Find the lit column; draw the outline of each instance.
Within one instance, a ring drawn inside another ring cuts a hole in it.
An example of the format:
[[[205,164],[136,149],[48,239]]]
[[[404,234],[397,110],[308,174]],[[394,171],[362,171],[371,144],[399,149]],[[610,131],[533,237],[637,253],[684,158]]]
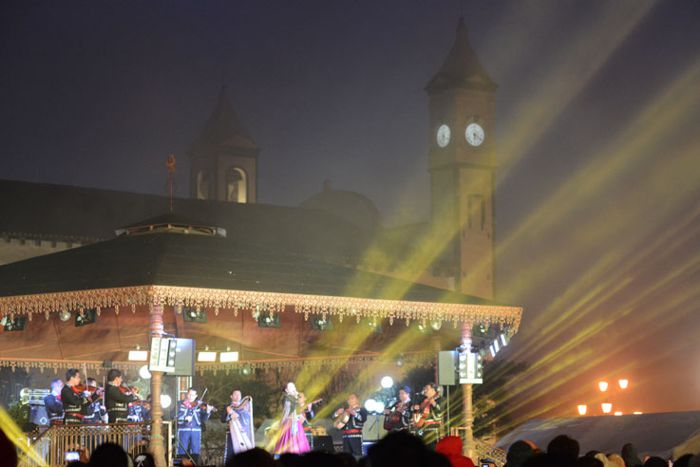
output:
[[[162,432],[162,424],[163,412],[161,404],[161,400],[162,380],[163,372],[157,371],[151,371],[151,439],[149,445],[150,453],[153,455],[156,467],[166,467],[164,440]],[[150,307],[150,333],[151,337],[162,337],[164,328],[163,325],[163,306],[159,304],[155,304]]]
[[[462,384],[464,414],[465,438],[464,452],[466,456],[472,458],[474,453],[473,422],[472,388],[472,384]],[[471,351],[472,341],[471,336],[472,324],[467,322],[462,324],[462,345],[464,349]]]

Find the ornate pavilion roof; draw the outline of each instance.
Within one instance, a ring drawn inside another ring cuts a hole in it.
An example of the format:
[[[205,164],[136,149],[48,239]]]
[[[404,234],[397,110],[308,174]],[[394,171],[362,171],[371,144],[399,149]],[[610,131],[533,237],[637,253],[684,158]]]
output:
[[[86,362],[97,370],[102,361],[123,360],[127,349],[147,345],[148,311],[153,305],[164,305],[167,310],[166,327],[171,333],[221,347],[231,344],[245,349],[246,359],[260,365],[306,365],[316,354],[319,366],[380,357],[381,345],[372,346],[372,339],[348,356],[346,348],[323,348],[305,323],[311,315],[329,318],[348,331],[363,319],[394,324],[382,334],[389,336],[402,332],[400,322],[453,322],[453,338],[459,336],[457,325],[461,323],[499,324],[512,335],[518,330],[522,309],[353,268],[293,252],[286,252],[222,237],[213,230],[210,235],[188,233],[181,226],[174,230],[155,230],[144,234],[142,228],[114,239],[0,266],[0,316],[35,318],[24,332],[5,333],[0,348],[0,366],[56,367],[57,361]],[[59,311],[79,311],[95,308],[99,318],[97,324],[79,328],[56,318]],[[284,334],[258,327],[253,313],[279,314]],[[209,311],[209,323],[183,323],[181,306]],[[425,336],[416,335],[414,342],[418,350],[430,348]],[[174,219],[160,217],[154,225],[167,224]],[[80,341],[92,343],[86,347],[72,345]]]
[[[171,305],[190,304],[213,308],[240,308],[242,304],[254,303],[277,308],[292,304],[300,309],[321,307],[331,314],[342,314],[351,310],[364,315],[373,309],[388,318],[406,319],[437,318],[464,321],[506,321],[515,326],[519,319],[520,309],[482,299],[315,259],[299,254],[279,252],[255,245],[228,241],[224,238],[162,232],[146,235],[131,235],[13,263],[0,267],[0,313],[42,313],[80,307],[110,307],[162,303]]]

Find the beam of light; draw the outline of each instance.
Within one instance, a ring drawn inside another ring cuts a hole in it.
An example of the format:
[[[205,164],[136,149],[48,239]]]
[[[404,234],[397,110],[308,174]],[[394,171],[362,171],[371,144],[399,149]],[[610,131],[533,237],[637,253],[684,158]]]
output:
[[[697,165],[693,158],[694,152],[692,148],[697,146],[691,143],[689,146],[690,150],[685,151],[685,156],[677,159],[678,163],[674,160],[670,165],[674,169],[660,177],[656,178],[654,184],[658,187],[662,188],[662,194],[669,189],[667,184],[659,181],[666,179],[670,175],[676,175],[671,178],[679,179],[677,173],[685,176],[679,178],[685,182],[678,186],[674,185],[674,189],[684,195],[689,191],[683,189],[692,184],[692,180],[697,180]],[[662,239],[663,241],[656,242],[650,250],[658,249],[662,244],[667,249],[671,246],[684,242],[694,234],[691,228],[689,231],[678,233],[679,228],[674,231],[672,230],[668,233],[679,234],[676,240],[680,238],[680,242],[674,242],[668,238]],[[541,315],[540,320],[543,321],[551,320],[552,316],[556,316],[556,312],[566,308],[558,304],[558,306]],[[620,258],[625,256],[617,252],[616,259],[613,254],[607,261],[607,265],[605,257],[601,263],[607,266],[618,262]],[[653,251],[647,251],[643,248],[630,256],[634,258],[641,258],[638,263]],[[600,280],[601,274],[586,274],[598,282]],[[559,333],[554,333],[549,340],[556,338],[555,334],[566,334],[565,329],[559,329]],[[614,282],[621,280],[619,276],[612,276],[611,282],[614,286]],[[568,294],[574,296],[580,293],[582,293],[587,289],[583,288],[574,293]],[[694,214],[690,216],[691,221],[696,218]],[[626,314],[632,313],[632,309],[628,309]],[[528,346],[526,352],[534,346]],[[581,316],[585,316],[586,313],[580,313]],[[568,333],[575,333],[575,329]],[[688,226],[683,224],[682,229]],[[663,167],[658,167],[655,169],[663,169]],[[530,329],[538,329],[531,326]],[[667,161],[664,165],[668,165]],[[561,322],[557,324],[565,324]],[[531,339],[535,336],[530,336]],[[567,326],[561,326],[564,328]]]
[[[654,252],[659,255],[662,251],[668,251],[669,245],[674,244],[661,241],[652,245],[650,250],[640,252],[638,256],[632,255],[636,260],[629,261],[624,270],[615,275],[609,271],[608,277],[612,278],[608,286],[616,293],[620,290],[620,286],[615,287],[615,281],[619,280],[620,284],[625,288],[629,285],[629,280],[625,280],[625,276],[644,264],[646,256]],[[556,327],[546,329],[547,337],[541,339],[541,344],[536,343],[524,350],[527,353],[535,353],[555,338],[557,334],[565,330],[566,327],[575,327],[577,320],[567,323],[566,321],[558,322]],[[681,245],[685,245],[685,240],[692,238],[694,234],[698,229],[696,228],[685,231],[685,237],[680,233],[678,237],[682,242]],[[543,316],[555,314],[563,306],[559,303],[555,303],[554,306],[544,311]],[[574,305],[571,307],[577,311],[580,320],[586,316],[586,310]],[[531,333],[539,329],[535,326],[523,331],[526,337],[534,338]],[[676,280],[683,269],[679,268],[676,273],[671,275],[671,280]],[[611,297],[611,293],[602,297],[604,302],[608,301]],[[592,309],[598,308],[601,303],[594,301]],[[659,281],[655,287],[658,287],[666,283],[665,281]],[[648,290],[641,296],[647,296],[654,288]],[[674,232],[674,229],[669,229],[669,233]],[[618,279],[621,275],[622,279]]]
[[[553,359],[554,365],[543,365],[538,362],[534,371],[534,366],[525,373],[517,376],[507,383],[511,390],[516,390],[521,394],[531,389],[546,386],[544,390],[526,398],[520,398],[517,403],[509,405],[509,409],[503,416],[514,413],[518,409],[524,407],[534,400],[548,394],[557,394],[552,389],[563,386],[562,380],[568,381],[577,378],[579,374],[585,374],[588,369],[595,368],[597,364],[623,352],[634,345],[636,339],[626,339],[619,343],[608,353],[607,349],[597,349],[599,356],[594,365],[582,366],[581,363],[587,362],[597,339],[593,333],[588,340],[581,340],[577,348],[588,349],[584,351],[564,352],[560,355],[561,365],[556,366],[557,359]],[[661,329],[670,327],[676,322],[692,313],[694,309],[690,306],[700,295],[699,291],[688,291],[687,293],[675,295],[665,303],[664,307],[644,312],[643,316],[637,317],[634,322],[624,324],[632,327],[630,333],[641,340],[645,333],[657,332]],[[563,394],[557,398],[548,395],[549,403],[529,411],[506,426],[500,426],[499,430],[505,431],[531,418],[544,413],[553,408],[570,404],[570,399],[579,397],[588,390],[584,388],[577,392]],[[615,371],[628,372],[636,366],[638,362],[629,362]],[[498,389],[501,397],[493,396],[499,402],[503,402],[508,393],[508,388]],[[602,329],[614,324],[616,319],[622,324],[622,320],[616,318],[598,326]],[[699,262],[697,257],[692,262],[696,268]],[[660,324],[658,316],[663,316],[664,320]],[[672,281],[665,285],[672,288]],[[662,358],[657,353],[656,358]]]
[[[683,245],[697,234],[698,227],[692,228],[693,222],[700,218],[700,208],[696,212],[692,212],[676,226],[672,226],[645,247],[635,249],[636,253],[628,255],[611,254],[609,258],[605,256],[600,259],[599,264],[592,267],[589,273],[581,277],[590,277],[597,281],[602,277],[608,277],[612,279],[592,287],[589,280],[580,280],[571,284],[566,295],[557,299],[529,326],[521,332],[521,337],[532,341],[532,345],[523,350],[525,356],[536,354],[552,342],[558,339],[560,334],[566,332],[568,328],[575,329],[579,323],[588,319],[587,310],[596,309],[613,298],[619,292],[629,286],[632,281],[631,274],[647,262],[651,257],[669,249],[674,244]],[[574,291],[584,295],[578,302],[565,301],[564,298],[571,299]],[[617,273],[610,269],[610,265],[617,265]],[[598,296],[593,301],[590,296]],[[536,331],[538,336],[532,335]]]
[[[655,285],[639,296],[629,304],[617,304],[626,308],[613,315],[611,321],[597,324],[601,330],[616,324],[615,320],[620,321],[628,316],[630,312],[640,306],[654,294],[660,294],[674,287],[674,283],[678,278],[688,274],[698,265],[699,259],[697,255],[688,259],[686,263],[659,280]],[[513,380],[516,384],[520,393],[524,389],[523,385],[527,386],[526,380],[533,386],[545,379],[554,376],[546,370],[551,361],[566,357],[573,358],[566,353],[570,350],[567,346],[563,346],[536,362],[527,373]],[[689,307],[679,307],[679,303],[684,300],[684,295],[676,293],[673,300],[667,301],[666,305],[663,310],[656,309],[652,312],[647,312],[640,316],[638,311],[633,323],[626,323],[626,327],[633,327],[638,339],[642,338],[648,330],[654,328],[650,325],[657,320],[659,314],[665,312],[668,307],[672,312],[674,307],[678,307],[675,311],[677,315],[688,313]],[[569,342],[569,347],[583,346],[589,333],[585,329],[579,331]],[[530,373],[536,373],[544,371],[542,378],[533,381],[530,377]],[[665,317],[664,325],[669,326],[673,320],[667,311],[663,316]],[[626,340],[627,344],[631,346],[632,340]],[[577,364],[576,359],[571,364]]]
[[[27,459],[42,467],[48,467],[48,466],[42,456],[37,452],[32,445],[28,443],[27,436],[17,425],[4,408],[0,406],[0,427],[10,441],[14,443],[21,453],[18,457],[18,466],[23,464],[23,459]]]
[[[502,241],[497,244],[497,254],[504,255],[511,249],[520,249],[522,244],[540,237],[546,232],[565,222],[578,212],[572,207],[561,200],[574,200],[578,206],[590,206],[599,194],[616,183],[620,175],[626,173],[636,162],[657,156],[660,150],[658,143],[684,124],[696,111],[700,94],[697,90],[697,83],[700,79],[700,61],[690,67],[658,96],[610,143],[584,168],[577,171],[571,178],[564,181],[558,189]]]
[[[653,8],[657,3],[650,1],[643,4],[636,3],[608,2],[601,4],[601,10],[592,26],[584,25],[571,43],[559,48],[559,56],[553,60],[555,68],[540,80],[540,88],[529,91],[528,96],[508,118],[504,127],[510,129],[500,146],[500,151],[504,158],[500,180],[504,181],[520,159],[544,134],[548,132],[568,105],[602,68]]]

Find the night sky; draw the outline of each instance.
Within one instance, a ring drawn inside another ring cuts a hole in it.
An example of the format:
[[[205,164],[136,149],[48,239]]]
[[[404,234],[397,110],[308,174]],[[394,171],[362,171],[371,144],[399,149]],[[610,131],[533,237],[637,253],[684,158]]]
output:
[[[639,386],[635,401],[644,411],[700,409],[700,310],[696,291],[700,279],[698,234],[700,93],[700,1],[466,1],[219,1],[4,1],[0,7],[0,102],[1,178],[165,194],[165,155],[178,155],[178,196],[189,196],[187,150],[211,112],[222,84],[228,85],[235,109],[261,148],[259,160],[259,202],[296,205],[321,189],[322,181],[330,178],[335,188],[357,191],[374,200],[388,225],[426,219],[429,214],[427,99],[423,87],[438,69],[453,42],[457,20],[463,13],[474,48],[498,87],[496,132],[501,170],[497,191],[498,298],[525,306],[527,317],[514,348],[529,349],[540,336],[542,320],[582,307],[569,324],[551,331],[554,341],[529,355],[532,360],[551,353],[588,324],[597,329],[561,360],[595,347],[611,356],[590,368],[577,370],[578,362],[556,371],[550,364],[542,372],[578,373],[566,388],[573,391],[607,372],[626,371]],[[626,288],[594,305],[580,305],[587,291],[622,283]],[[672,235],[638,264],[614,269],[675,228],[686,235]],[[556,400],[550,391],[561,390],[546,384],[531,388],[533,394]],[[611,253],[614,266],[596,267],[596,261]],[[665,285],[642,301],[633,300],[660,283]],[[637,316],[650,317],[638,328],[626,324]],[[600,328],[601,319],[612,314],[620,319]],[[551,411],[566,414],[570,399]],[[626,343],[625,351],[613,352],[606,346]]]

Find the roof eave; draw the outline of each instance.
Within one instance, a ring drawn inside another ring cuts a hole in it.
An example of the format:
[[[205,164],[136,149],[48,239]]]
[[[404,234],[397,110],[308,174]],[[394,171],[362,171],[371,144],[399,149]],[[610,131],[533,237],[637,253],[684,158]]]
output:
[[[104,309],[134,309],[138,306],[171,306],[175,307],[190,306],[219,310],[237,310],[257,307],[274,312],[283,312],[288,309],[307,316],[311,314],[325,314],[339,319],[350,318],[360,319],[365,318],[388,319],[392,325],[395,320],[409,322],[419,320],[452,321],[455,325],[462,323],[500,324],[508,328],[511,335],[516,332],[521,321],[522,307],[465,303],[427,302],[370,298],[334,296],[187,287],[163,285],[142,285],[135,286],[0,297],[0,315],[38,315],[46,315],[64,310],[74,310],[94,308],[99,312]]]

